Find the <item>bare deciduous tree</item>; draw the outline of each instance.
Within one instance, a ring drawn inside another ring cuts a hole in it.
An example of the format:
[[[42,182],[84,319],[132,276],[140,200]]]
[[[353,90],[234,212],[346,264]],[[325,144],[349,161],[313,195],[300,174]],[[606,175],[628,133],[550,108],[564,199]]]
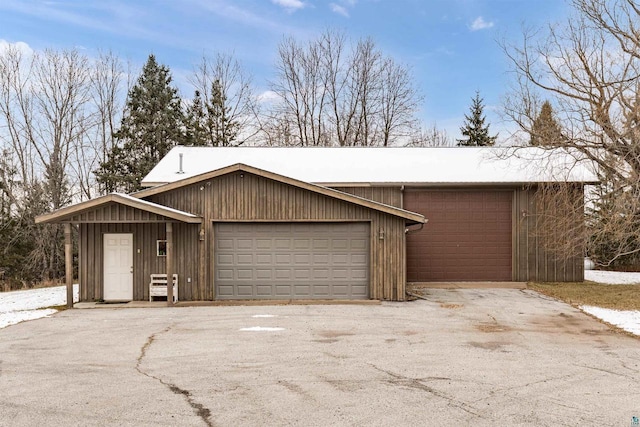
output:
[[[439,129],[434,123],[432,126],[419,128],[410,136],[410,142],[405,146],[412,147],[451,147],[455,145],[454,139],[450,137],[445,130]]]
[[[76,50],[31,52],[14,45],[10,45],[0,53],[0,142],[3,155],[0,175],[3,194],[3,225],[15,227],[5,249],[16,245],[29,252],[28,260],[21,267],[29,280],[58,277],[63,268],[63,235],[60,225],[35,226],[32,220],[35,216],[64,206],[73,201],[92,197],[94,188],[93,167],[103,151],[103,144],[108,144],[112,125],[117,113],[121,71],[118,59],[112,55],[105,55],[93,61]]]
[[[272,90],[279,95],[281,102],[276,105],[274,117],[291,119],[290,127],[297,145],[306,146],[386,146],[401,142],[406,143],[415,123],[414,117],[420,97],[408,68],[383,55],[370,38],[362,39],[352,45],[343,33],[326,30],[321,36],[304,44],[291,37],[284,39],[279,46],[277,68],[277,78],[272,84]]]
[[[601,203],[604,197],[608,201],[605,209],[590,202],[586,205],[596,207],[590,220],[592,229],[590,253],[600,264],[608,264],[621,257],[640,253],[640,229],[637,218],[640,214],[640,61],[640,9],[634,0],[572,0],[573,14],[564,24],[554,24],[540,32],[526,31],[521,46],[504,46],[517,76],[516,88],[506,101],[506,113],[525,130],[529,132],[539,110],[541,95],[551,98],[556,108],[563,138],[558,145],[566,147],[597,165],[603,184],[602,190],[595,203]],[[609,241],[610,250],[597,250]]]

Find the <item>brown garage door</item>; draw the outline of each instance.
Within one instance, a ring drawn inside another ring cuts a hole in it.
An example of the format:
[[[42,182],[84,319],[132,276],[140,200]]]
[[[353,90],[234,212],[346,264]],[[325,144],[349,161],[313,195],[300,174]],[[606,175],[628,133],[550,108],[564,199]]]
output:
[[[405,193],[404,208],[422,214],[429,220],[422,231],[407,235],[407,277],[409,282],[450,281],[512,281],[512,236],[512,191],[444,191],[410,190]]]
[[[218,223],[215,227],[215,286],[217,299],[364,299],[368,298],[369,223]]]

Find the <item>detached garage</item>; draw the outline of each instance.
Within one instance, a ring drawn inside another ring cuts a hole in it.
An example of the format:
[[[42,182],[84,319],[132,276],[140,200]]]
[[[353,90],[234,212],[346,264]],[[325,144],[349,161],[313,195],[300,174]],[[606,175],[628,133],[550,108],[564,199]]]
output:
[[[497,148],[342,148],[176,147],[142,180],[147,189],[130,195],[115,194],[80,203],[37,218],[39,223],[64,223],[68,242],[68,272],[71,268],[71,232],[78,229],[80,301],[150,299],[150,275],[176,278],[179,301],[245,300],[370,299],[403,301],[407,282],[462,281],[583,281],[583,252],[579,244],[559,254],[549,250],[554,237],[541,232],[546,220],[558,215],[569,233],[579,233],[583,225],[583,186],[597,182],[597,176],[568,152],[531,147],[513,150]],[[541,203],[539,188],[569,189],[571,209],[563,210]]]
[[[582,204],[584,185],[597,183],[598,179],[590,164],[577,154],[558,149],[545,149],[541,147],[454,147],[450,148],[300,147],[261,148],[255,147],[175,147],[145,178],[142,185],[157,186],[202,173],[235,162],[248,164],[294,178],[423,215],[429,222],[424,228],[412,227],[406,238],[406,267],[408,282],[507,281],[583,281],[583,248],[578,244],[560,253],[554,250],[553,240],[558,236],[547,233],[542,224],[549,218],[557,217],[560,223],[567,225],[567,233],[579,234],[584,220]],[[551,207],[539,197],[541,187],[552,194],[555,189],[570,189],[572,200],[567,200],[568,210],[550,212]],[[175,174],[181,158],[183,175]]]

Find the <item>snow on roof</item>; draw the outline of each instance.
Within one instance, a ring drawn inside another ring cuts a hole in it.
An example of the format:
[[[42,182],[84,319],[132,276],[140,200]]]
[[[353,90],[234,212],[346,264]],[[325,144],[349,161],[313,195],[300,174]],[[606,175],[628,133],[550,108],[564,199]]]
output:
[[[303,181],[326,185],[355,184],[414,184],[437,185],[511,184],[543,182],[598,182],[597,176],[586,166],[564,150],[545,150],[537,147],[513,148],[481,147],[419,148],[402,148],[312,147],[190,147],[176,146],[151,170],[141,183],[147,187],[173,182],[218,169],[237,163],[241,163]],[[180,173],[180,155],[182,155],[182,173]]]
[[[131,201],[131,202],[136,204],[145,205],[149,207],[160,209],[165,212],[185,216],[191,218],[199,218],[199,216],[189,212],[183,211],[176,209],[163,205],[157,204],[143,199],[137,198],[127,194],[121,193],[111,193],[119,197],[121,197]]]

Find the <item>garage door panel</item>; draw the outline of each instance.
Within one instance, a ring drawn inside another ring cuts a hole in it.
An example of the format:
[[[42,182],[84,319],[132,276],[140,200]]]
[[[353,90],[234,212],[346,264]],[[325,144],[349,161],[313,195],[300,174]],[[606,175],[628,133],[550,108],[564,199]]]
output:
[[[366,239],[353,239],[351,240],[350,249],[353,251],[366,251],[368,246],[368,240]]]
[[[259,249],[264,250],[268,250],[272,249],[273,243],[274,242],[270,239],[256,239],[256,248]]]
[[[216,238],[214,262],[216,284],[216,295],[218,299],[284,299],[297,298],[346,299],[355,298],[364,299],[368,298],[369,223],[294,223],[290,224],[270,223],[233,223],[220,227],[217,223],[215,233]]]
[[[351,254],[350,257],[350,262],[352,266],[364,266],[368,264],[368,260],[366,255],[362,254]]]
[[[234,278],[234,270],[221,268],[217,270],[217,278],[220,280],[233,280]]]
[[[255,257],[256,263],[258,265],[271,265],[273,262],[273,257],[271,254],[257,253]],[[233,260],[233,256],[228,256]],[[224,255],[219,255],[219,259],[220,258]]]
[[[349,264],[349,254],[344,253],[346,254],[332,254],[331,259],[332,264],[337,265],[345,265]]]
[[[236,263],[239,265],[253,265],[254,263],[254,259],[253,254],[246,254],[239,253],[236,257]]]
[[[494,280],[507,281],[511,280],[511,245],[512,191],[483,190],[445,191],[420,190],[406,192],[404,202],[405,209],[423,214],[430,221],[421,232],[407,235],[407,279],[413,282],[471,280]]]
[[[217,242],[218,245],[220,249],[233,249],[234,247],[234,241],[231,239],[219,239]]]

